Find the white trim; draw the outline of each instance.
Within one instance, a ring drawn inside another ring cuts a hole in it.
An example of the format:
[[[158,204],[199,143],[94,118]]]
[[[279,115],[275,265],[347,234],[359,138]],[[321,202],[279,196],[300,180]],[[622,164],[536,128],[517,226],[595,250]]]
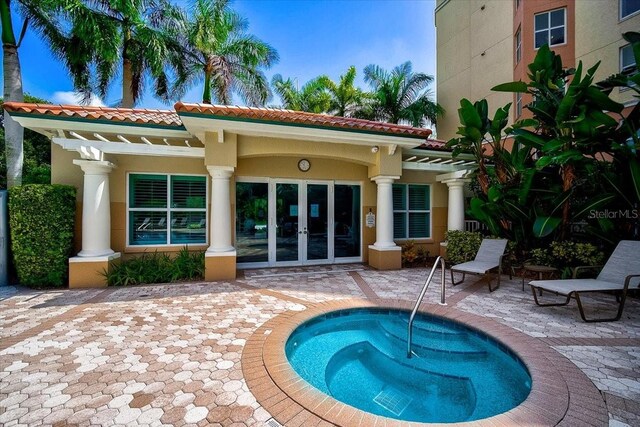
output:
[[[125,252],[131,250],[153,248],[170,248],[201,245],[199,246],[209,245],[209,230],[210,226],[209,222],[209,179],[208,175],[200,174],[178,173],[154,172],[142,172],[131,171],[126,172],[125,187]],[[130,174],[139,175],[159,175],[167,177],[167,207],[163,208],[130,208]],[[130,211],[137,212],[165,212],[167,220],[166,223],[167,227],[166,244],[135,245],[130,243]],[[206,186],[205,203],[205,208],[170,208],[171,196],[171,176],[183,176],[204,177]],[[205,242],[180,243],[170,244],[171,222],[171,212],[205,212]]]
[[[618,2],[619,8],[619,12],[618,16],[619,20],[618,22],[621,22],[631,18],[640,14],[640,9],[627,15],[623,16],[622,15],[622,4],[623,0],[619,0]]]
[[[85,263],[102,262],[111,261],[121,257],[121,252],[115,252],[111,254],[103,256],[97,256],[85,257],[77,256],[69,258],[69,263]]]
[[[96,140],[83,140],[55,137],[51,140],[56,144],[67,150],[72,150],[76,151],[85,150],[89,147],[108,154],[123,154],[153,156],[184,157],[195,158],[204,158],[204,148],[194,148],[179,146],[157,145],[159,144],[150,145],[142,143],[107,142]]]
[[[383,145],[388,147],[390,153],[395,150],[394,145],[399,147],[412,148],[419,146],[426,138],[407,137],[388,135],[382,135],[362,133],[331,128],[325,129],[281,125],[270,123],[259,123],[227,120],[210,117],[196,117],[181,115],[180,117],[185,127],[194,135],[214,129],[222,129],[226,132],[265,137],[276,137],[288,139],[310,140],[316,142],[322,142],[355,145],[362,145],[370,147]]]
[[[54,130],[86,132],[90,133],[121,134],[152,137],[179,138],[191,138],[194,136],[184,129],[172,129],[164,127],[160,128],[141,125],[141,126],[126,122],[120,125],[118,122],[108,123],[85,121],[81,121],[53,119],[38,117],[12,116],[12,118],[24,127],[38,131],[56,129]]]

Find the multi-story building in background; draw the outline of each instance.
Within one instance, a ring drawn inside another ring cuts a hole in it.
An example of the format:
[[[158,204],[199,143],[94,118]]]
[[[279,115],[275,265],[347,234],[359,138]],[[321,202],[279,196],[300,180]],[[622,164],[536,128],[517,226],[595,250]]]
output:
[[[437,124],[437,137],[445,140],[454,137],[459,124],[457,112],[460,99],[467,98],[473,102],[486,97],[491,113],[509,102],[513,103],[510,113],[510,122],[526,114],[524,107],[530,100],[525,96],[490,91],[492,87],[500,83],[527,79],[527,66],[534,58],[539,47],[546,43],[562,58],[564,67],[575,67],[581,60],[586,68],[601,60],[595,81],[619,72],[632,72],[636,66],[631,48],[622,37],[623,32],[640,31],[640,0],[436,0],[435,20],[437,29],[437,100],[448,112]],[[617,101],[631,106],[635,101],[631,92],[616,90],[610,96]]]

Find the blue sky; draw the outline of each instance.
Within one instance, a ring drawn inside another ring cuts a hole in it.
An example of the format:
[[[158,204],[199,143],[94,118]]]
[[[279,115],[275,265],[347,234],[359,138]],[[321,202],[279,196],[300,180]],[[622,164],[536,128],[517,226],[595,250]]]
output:
[[[297,78],[301,84],[321,74],[326,74],[336,81],[351,65],[357,66],[358,74],[357,83],[363,87],[362,70],[367,65],[373,63],[389,69],[407,60],[412,61],[415,70],[435,75],[435,51],[434,0],[237,0],[231,4],[238,12],[249,20],[249,31],[276,48],[280,56],[280,62],[265,73],[269,79],[278,72],[285,77]],[[33,32],[28,32],[19,53],[22,65],[25,92],[58,103],[69,103],[73,101],[72,92],[73,88],[64,68],[48,51],[46,47]],[[172,104],[164,104],[147,93],[138,106],[148,108],[170,108]],[[103,102],[108,105],[117,103],[120,97],[120,81],[115,81]],[[189,102],[200,102],[202,86],[198,85],[184,96],[183,100]],[[19,32],[20,22],[15,19],[14,25]]]

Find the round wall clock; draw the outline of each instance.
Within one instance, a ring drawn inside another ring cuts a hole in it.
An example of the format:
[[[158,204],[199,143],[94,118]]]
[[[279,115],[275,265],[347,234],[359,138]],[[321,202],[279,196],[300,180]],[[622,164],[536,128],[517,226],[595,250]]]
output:
[[[311,166],[309,160],[305,159],[301,159],[298,163],[298,167],[300,171],[305,172],[309,171],[309,170]]]

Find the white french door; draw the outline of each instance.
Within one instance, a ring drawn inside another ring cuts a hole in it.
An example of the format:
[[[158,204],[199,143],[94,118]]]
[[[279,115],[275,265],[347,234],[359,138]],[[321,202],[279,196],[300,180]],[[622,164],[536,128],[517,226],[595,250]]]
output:
[[[243,268],[274,266],[292,266],[361,261],[361,208],[360,183],[338,183],[331,181],[273,179],[262,179],[238,178],[236,186],[236,247],[238,254],[238,267]],[[262,199],[267,206],[267,215],[262,214]]]
[[[278,266],[316,264],[326,263],[333,259],[333,245],[329,244],[333,241],[333,184],[325,182],[274,180],[270,185],[270,237],[269,264]]]

